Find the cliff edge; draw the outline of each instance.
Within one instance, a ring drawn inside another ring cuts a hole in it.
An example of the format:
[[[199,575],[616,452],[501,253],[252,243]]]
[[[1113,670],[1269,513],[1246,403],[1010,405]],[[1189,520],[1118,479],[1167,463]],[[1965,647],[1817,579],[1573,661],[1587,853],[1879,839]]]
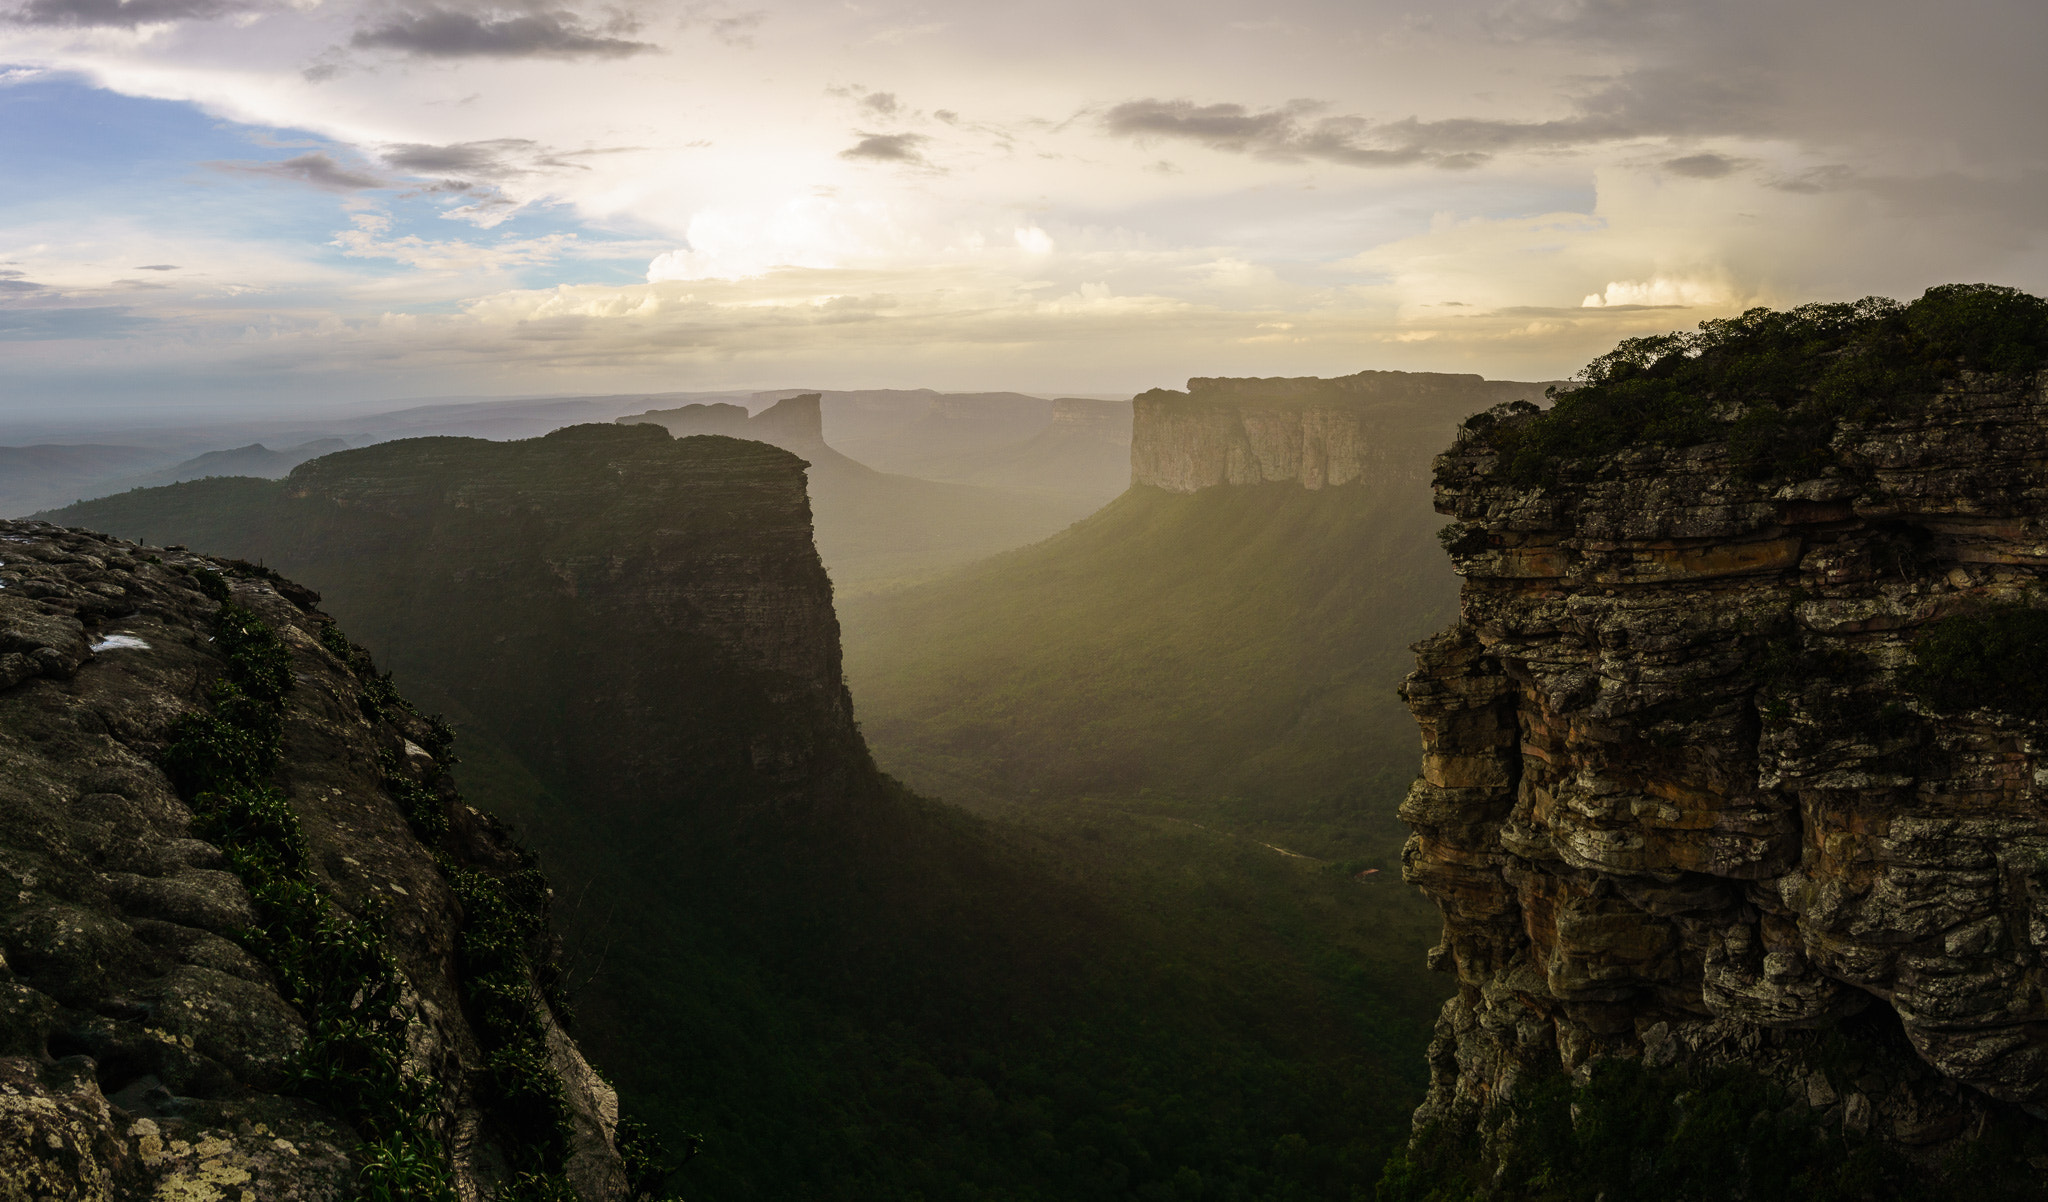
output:
[[[1514,405],[1472,418],[1434,468],[1438,510],[1457,519],[1442,535],[1463,580],[1459,624],[1423,644],[1403,692],[1423,732],[1423,770],[1401,811],[1413,828],[1404,870],[1443,909],[1444,935],[1431,963],[1458,978],[1432,1050],[1433,1087],[1417,1127],[1471,1125],[1474,1113],[1502,1112],[1561,1067],[1583,1086],[1604,1061],[1683,1073],[1754,1072],[1824,1134],[1920,1157],[1981,1138],[1990,1125],[2048,1110],[2048,516],[2048,305],[1999,290],[1935,290],[1911,307],[1874,302],[1750,316],[1705,334],[1625,344],[1550,414]]]
[[[0,1196],[61,1199],[164,1198],[512,1197],[570,1187],[587,1202],[630,1195],[613,1143],[618,1101],[555,1020],[547,884],[495,820],[463,803],[448,778],[448,729],[412,710],[316,606],[320,597],[262,568],[30,522],[0,522],[0,970]]]
[[[1186,392],[1156,389],[1134,397],[1131,482],[1185,494],[1220,485],[1290,481],[1312,490],[1368,479],[1423,481],[1422,464],[1440,443],[1444,433],[1463,416],[1499,403],[1540,398],[1546,385],[1486,380],[1477,375],[1368,371],[1337,378],[1190,378]]]

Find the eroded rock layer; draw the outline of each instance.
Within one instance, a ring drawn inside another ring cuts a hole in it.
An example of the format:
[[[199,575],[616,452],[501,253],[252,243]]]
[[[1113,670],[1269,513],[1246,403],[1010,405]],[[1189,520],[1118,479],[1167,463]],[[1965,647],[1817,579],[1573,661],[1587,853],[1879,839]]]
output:
[[[1402,811],[1413,827],[1405,873],[1441,905],[1446,926],[1433,962],[1459,980],[1432,1051],[1434,1085],[1419,1122],[1502,1099],[1523,1075],[1638,1055],[1653,1065],[1747,1063],[1777,1078],[1831,1119],[1895,1144],[1929,1146],[1968,1134],[1989,1106],[2048,1103],[2048,732],[2039,720],[1991,707],[1948,709],[1930,702],[1920,650],[1936,621],[2048,604],[2048,378],[1969,376],[1899,419],[1843,421],[1818,476],[1753,483],[1731,470],[1726,441],[1678,448],[1639,446],[1599,460],[1568,461],[1542,486],[1511,484],[1491,440],[1536,414],[1497,412],[1471,421],[1436,465],[1437,508],[1457,521],[1444,535],[1463,580],[1460,623],[1424,644],[1403,692],[1423,731],[1424,767]],[[1819,1073],[1812,1048],[1832,1037],[1856,1071]]]
[[[1185,494],[1220,485],[1294,481],[1311,491],[1368,479],[1383,482],[1411,479],[1421,486],[1420,465],[1459,416],[1498,403],[1542,397],[1545,385],[1483,379],[1477,375],[1367,371],[1339,378],[1195,378],[1184,392],[1156,389],[1135,397],[1131,459],[1133,483]]]
[[[314,593],[246,565],[29,522],[0,522],[0,1120],[0,1198],[328,1199],[351,1195],[387,1130],[374,1130],[342,1104],[348,1080],[385,1080],[420,1100],[413,1148],[441,1161],[429,1173],[466,1201],[495,1194],[509,1176],[504,1138],[494,1132],[485,1099],[494,1072],[468,1016],[462,937],[467,914],[450,877],[518,871],[524,862],[496,822],[459,802],[436,767],[435,729],[342,657]],[[212,794],[189,798],[164,769],[178,727],[225,696],[213,686],[229,671],[221,614],[273,633],[288,661],[277,772],[263,774],[287,807],[303,894],[263,893],[235,852],[233,823],[194,821]],[[323,935],[351,931],[380,943],[397,980],[393,1001],[350,999],[348,980],[336,986],[355,1023],[403,1030],[403,1062],[384,1079],[320,1050],[377,1048],[288,999],[319,991],[293,976],[339,970],[332,956],[280,955],[278,907],[318,897]],[[536,998],[552,1076],[569,1111],[567,1178],[586,1200],[627,1196],[611,1141],[617,1100]],[[436,830],[430,849],[411,823]]]

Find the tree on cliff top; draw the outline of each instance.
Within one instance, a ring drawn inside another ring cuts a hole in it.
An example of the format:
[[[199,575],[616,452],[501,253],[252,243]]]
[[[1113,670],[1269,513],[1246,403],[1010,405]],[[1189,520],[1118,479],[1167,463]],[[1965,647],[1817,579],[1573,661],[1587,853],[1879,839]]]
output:
[[[2007,374],[2033,373],[2048,363],[2048,301],[2015,289],[1981,283],[1935,286],[1909,305],[1877,296],[1852,302],[1809,304],[1785,311],[1756,307],[1737,317],[1703,322],[1697,331],[1627,339],[1583,368],[1576,388],[1552,391],[1557,405],[1540,416],[1503,426],[1489,435],[1511,480],[1529,487],[1555,478],[1564,460],[1600,458],[1635,444],[1682,446],[1726,438],[1735,470],[1754,480],[1810,475],[1828,462],[1828,444],[1840,419],[1888,417],[1968,370]]]

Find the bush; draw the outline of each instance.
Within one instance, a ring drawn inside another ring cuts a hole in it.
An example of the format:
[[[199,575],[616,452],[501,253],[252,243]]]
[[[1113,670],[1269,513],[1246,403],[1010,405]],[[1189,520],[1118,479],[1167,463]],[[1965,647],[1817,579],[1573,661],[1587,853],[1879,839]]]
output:
[[[2048,363],[2048,302],[2014,289],[1981,284],[1935,286],[1909,305],[1876,296],[1846,303],[1805,305],[1785,312],[1756,307],[1735,318],[1705,321],[1696,332],[1627,339],[1578,373],[1579,387],[1553,394],[1557,404],[1542,416],[1501,423],[1491,437],[1511,481],[1529,487],[1554,479],[1561,460],[1607,456],[1637,443],[1679,447],[1726,437],[1734,469],[1755,481],[1812,474],[1829,463],[1831,439],[1841,419],[1887,417],[1967,370],[2028,374]]]
[[[1908,687],[1935,709],[1954,712],[1984,707],[2038,720],[2048,719],[2048,611],[2008,607],[1976,615],[1959,615],[1931,623],[1923,630],[1912,651],[1914,663],[1905,676]]]

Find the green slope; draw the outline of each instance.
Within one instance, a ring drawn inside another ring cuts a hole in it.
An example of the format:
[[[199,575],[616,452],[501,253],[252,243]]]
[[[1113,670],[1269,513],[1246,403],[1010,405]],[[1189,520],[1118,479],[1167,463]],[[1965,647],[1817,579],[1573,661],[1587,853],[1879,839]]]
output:
[[[1362,484],[1311,492],[1289,483],[1208,489],[1188,496],[1136,486],[1102,511],[1047,541],[998,557],[922,587],[842,603],[848,677],[865,734],[881,765],[922,791],[988,804],[1089,796],[1137,801],[1186,817],[1204,814],[1315,844],[1294,849],[1325,856],[1386,855],[1401,837],[1391,811],[1413,775],[1417,736],[1393,689],[1412,663],[1407,645],[1448,623],[1455,610],[1455,579],[1443,563],[1426,495]]]
[[[455,719],[465,794],[516,820],[547,857],[579,1002],[578,1037],[662,1131],[703,1134],[706,1149],[673,1183],[691,1199],[1352,1199],[1402,1140],[1424,1079],[1423,1045],[1444,986],[1420,970],[1435,918],[1386,873],[1370,881],[1139,805],[1040,808],[1029,822],[992,821],[922,799],[851,764],[835,805],[765,800],[687,726],[735,720],[709,682],[626,610],[600,609],[613,564],[641,559],[634,540],[692,524],[728,553],[713,514],[682,517],[674,500],[637,501],[611,450],[546,466],[520,462],[517,444],[371,447],[284,482],[214,480],[104,499],[55,517],[262,560],[325,592],[325,608],[394,667],[407,693]],[[709,783],[679,798],[623,771],[628,762]],[[698,697],[620,707],[665,674]],[[509,487],[550,501],[530,508],[489,499]],[[495,464],[490,490],[468,477],[474,461]],[[312,486],[321,473],[347,483],[331,499]]]

